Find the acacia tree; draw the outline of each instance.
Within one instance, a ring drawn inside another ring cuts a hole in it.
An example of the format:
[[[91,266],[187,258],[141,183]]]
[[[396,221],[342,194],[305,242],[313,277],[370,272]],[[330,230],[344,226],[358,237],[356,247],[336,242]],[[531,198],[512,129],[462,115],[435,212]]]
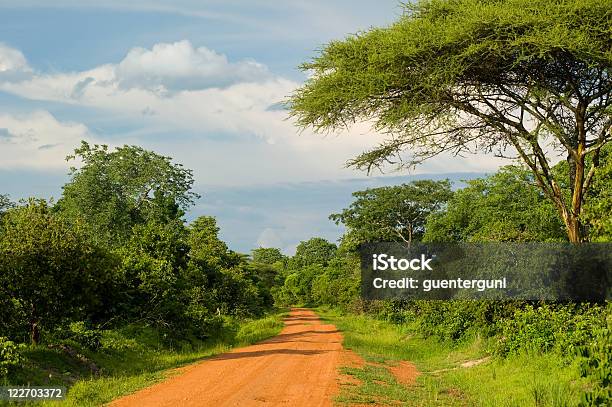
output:
[[[403,167],[412,166],[444,152],[460,153],[480,151],[522,160],[547,198],[551,200],[563,220],[570,241],[579,242],[588,238],[580,221],[583,204],[597,171],[601,148],[612,139],[612,0],[422,0],[406,7],[404,15],[392,26],[370,30],[329,44],[310,62],[301,66],[314,74],[291,98],[290,106],[299,126],[325,131],[343,128],[357,121],[370,120],[389,137],[381,145],[356,157],[348,165],[369,170],[390,163]],[[561,178],[552,171],[553,163],[560,158],[568,160],[567,172]]]

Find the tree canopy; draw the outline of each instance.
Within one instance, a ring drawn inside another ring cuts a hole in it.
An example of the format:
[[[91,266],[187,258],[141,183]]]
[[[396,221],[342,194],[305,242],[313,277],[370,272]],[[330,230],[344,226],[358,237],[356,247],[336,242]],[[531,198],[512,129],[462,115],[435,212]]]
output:
[[[329,261],[333,258],[337,250],[337,246],[323,238],[317,237],[299,243],[296,249],[296,252],[292,259],[292,267],[303,267],[311,265],[327,265]]]
[[[71,168],[72,180],[63,187],[63,195],[58,202],[58,208],[72,218],[81,218],[90,226],[96,239],[106,243],[114,242],[119,243],[126,241],[133,226],[151,221],[163,222],[181,217],[183,213],[199,196],[190,190],[193,184],[192,171],[172,162],[171,158],[162,156],[135,146],[123,146],[111,151],[104,145],[90,145],[85,142],[69,158],[83,162],[81,168]]]
[[[387,134],[387,141],[353,159],[349,164],[368,169],[390,163],[409,167],[444,152],[461,153],[479,151],[520,158],[531,171],[537,184],[554,205],[563,220],[570,240],[576,242],[585,240],[585,231],[580,222],[583,203],[595,175],[601,149],[611,138],[612,114],[612,0],[422,0],[406,6],[404,15],[389,27],[372,29],[329,44],[311,61],[301,66],[312,73],[311,78],[291,97],[290,106],[299,126],[325,131],[343,128],[363,119],[373,121],[376,129]],[[566,174],[554,174],[551,167],[558,158],[566,158],[568,165]],[[569,195],[560,190],[565,178]]]
[[[286,260],[286,256],[284,256],[278,248],[268,248],[261,247],[252,250],[252,258],[253,262],[257,263],[266,264],[272,265],[278,262],[282,262]]]
[[[82,316],[87,309],[95,306],[99,298],[96,292],[97,288],[109,276],[104,274],[115,266],[113,259],[90,242],[84,232],[81,224],[70,224],[60,217],[53,215],[45,201],[32,200],[24,206],[10,210],[0,220],[0,299],[13,298],[15,308],[22,310],[30,331],[31,342],[38,343],[42,327],[49,327],[65,318]]]
[[[349,207],[338,213],[330,215],[330,219],[336,222],[344,224],[348,229],[343,241],[351,240],[351,245],[357,245],[361,243],[384,241],[399,241],[410,242],[418,239],[422,236],[427,218],[430,214],[440,210],[452,194],[449,180],[443,181],[420,180],[407,184],[369,189],[353,193],[354,200]]]

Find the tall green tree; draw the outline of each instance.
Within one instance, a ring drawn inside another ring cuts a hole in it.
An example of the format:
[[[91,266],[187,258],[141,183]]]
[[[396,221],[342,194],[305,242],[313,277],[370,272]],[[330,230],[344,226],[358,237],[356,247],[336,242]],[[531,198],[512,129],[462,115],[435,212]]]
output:
[[[84,232],[84,228],[80,223],[70,224],[60,217],[51,212],[46,202],[32,200],[27,205],[9,210],[0,220],[0,297],[9,298],[16,302],[27,320],[31,342],[35,344],[39,342],[42,328],[52,328],[66,318],[76,318],[85,316],[88,310],[93,309],[100,300],[96,288],[113,274],[115,264],[113,259],[105,252],[93,245]]]
[[[136,146],[123,146],[111,151],[104,145],[90,145],[83,141],[81,146],[67,159],[80,161],[83,165],[71,169],[71,181],[63,187],[63,195],[56,205],[62,212],[73,218],[80,218],[89,226],[95,239],[112,246],[118,246],[127,241],[134,226],[152,221],[163,222],[179,219],[198,196],[190,190],[193,184],[192,171],[172,162],[171,158],[159,155]]]
[[[291,97],[290,106],[299,126],[325,131],[343,128],[357,121],[369,120],[389,137],[380,145],[349,162],[354,166],[368,169],[396,161],[401,166],[411,166],[445,152],[481,151],[521,159],[531,171],[538,186],[554,205],[564,223],[569,240],[577,243],[586,239],[581,217],[583,205],[594,180],[602,147],[612,139],[612,52],[611,0],[421,0],[407,6],[403,17],[389,27],[372,29],[329,44],[311,61],[301,66],[312,73],[310,79]],[[560,155],[568,161],[566,174],[555,174],[551,168]],[[569,185],[569,194],[562,190],[562,183]]]
[[[189,225],[188,230],[189,230],[188,241],[190,248],[190,258],[201,263],[204,268],[217,270],[221,268],[228,268],[242,263],[243,259],[241,255],[230,250],[225,243],[219,237],[220,228],[218,226],[215,218],[210,216],[200,216]]]
[[[353,246],[361,243],[387,241],[401,241],[409,243],[422,237],[427,217],[431,214],[441,210],[452,194],[449,180],[443,181],[421,180],[397,186],[374,188],[353,193],[354,200],[351,205],[340,213],[330,215],[330,219],[338,224],[343,223],[348,229],[343,241]]]

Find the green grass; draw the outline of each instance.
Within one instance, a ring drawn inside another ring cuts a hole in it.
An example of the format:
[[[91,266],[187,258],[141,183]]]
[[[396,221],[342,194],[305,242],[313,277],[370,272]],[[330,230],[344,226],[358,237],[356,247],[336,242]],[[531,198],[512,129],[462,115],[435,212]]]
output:
[[[78,344],[69,343],[71,347],[91,361],[100,369],[100,374],[92,375],[90,367],[78,358],[60,349],[43,346],[30,347],[25,351],[26,362],[23,368],[12,375],[5,384],[60,385],[69,387],[67,400],[59,402],[36,403],[36,405],[69,406],[98,406],[117,398],[153,384],[175,373],[174,369],[229,350],[233,347],[248,345],[273,336],[279,333],[283,326],[282,319],[283,313],[280,312],[260,319],[238,322],[230,328],[231,333],[222,335],[222,339],[205,342],[196,341],[191,343],[185,341],[174,343],[163,341],[158,332],[150,328],[133,326],[105,332],[103,342],[111,345],[103,351],[94,352],[81,348]]]
[[[334,324],[343,332],[345,348],[352,349],[368,362],[363,368],[345,368],[343,372],[357,378],[358,382],[343,385],[337,401],[340,405],[353,403],[379,405],[440,406],[575,406],[580,398],[580,391],[589,384],[579,377],[577,364],[563,362],[558,354],[525,354],[503,359],[489,359],[482,363],[469,368],[461,367],[461,363],[480,359],[486,356],[486,344],[478,338],[459,344],[442,343],[432,338],[421,338],[410,325],[396,325],[364,316],[344,315],[337,311],[328,309],[320,309],[319,314],[328,322]],[[384,366],[402,360],[412,361],[421,373],[414,386],[406,386],[397,382]]]

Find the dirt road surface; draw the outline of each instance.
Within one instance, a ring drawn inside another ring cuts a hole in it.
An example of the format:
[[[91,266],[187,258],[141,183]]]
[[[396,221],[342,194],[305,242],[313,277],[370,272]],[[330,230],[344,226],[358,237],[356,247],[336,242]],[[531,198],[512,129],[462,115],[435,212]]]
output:
[[[171,406],[187,407],[192,406],[295,406],[330,406],[338,388],[338,369],[343,360],[342,337],[334,325],[323,324],[312,310],[294,308],[285,320],[285,326],[280,335],[254,345],[237,349],[185,368],[180,374],[155,385],[114,401],[110,405],[114,407]]]

